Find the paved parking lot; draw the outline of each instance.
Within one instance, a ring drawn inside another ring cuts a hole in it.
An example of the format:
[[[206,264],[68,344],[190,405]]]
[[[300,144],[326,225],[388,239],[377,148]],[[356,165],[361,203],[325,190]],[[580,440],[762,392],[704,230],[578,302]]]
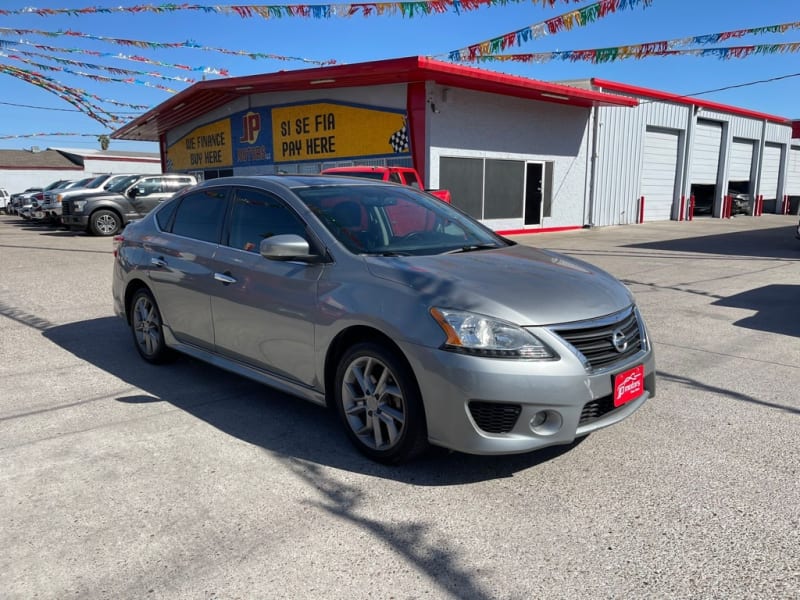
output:
[[[798,598],[800,581],[800,242],[792,236],[797,216],[659,223],[529,236],[518,240],[558,250],[603,266],[626,282],[637,296],[657,350],[658,394],[631,418],[567,448],[511,457],[475,457],[435,450],[423,460],[396,469],[377,465],[358,455],[327,411],[186,358],[164,368],[146,365],[135,352],[125,325],[111,313],[111,240],[28,225],[0,215],[0,567],[3,598],[565,598]]]

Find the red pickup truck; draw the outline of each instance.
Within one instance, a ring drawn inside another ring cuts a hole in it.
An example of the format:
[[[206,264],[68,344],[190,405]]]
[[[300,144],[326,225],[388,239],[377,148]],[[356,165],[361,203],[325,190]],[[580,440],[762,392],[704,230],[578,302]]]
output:
[[[343,175],[368,178],[407,185],[422,189],[422,179],[414,168],[407,167],[385,166],[352,166],[350,167],[336,167],[323,170],[321,174],[330,174]],[[448,203],[451,203],[451,193],[447,190],[435,190],[427,189],[425,191]]]

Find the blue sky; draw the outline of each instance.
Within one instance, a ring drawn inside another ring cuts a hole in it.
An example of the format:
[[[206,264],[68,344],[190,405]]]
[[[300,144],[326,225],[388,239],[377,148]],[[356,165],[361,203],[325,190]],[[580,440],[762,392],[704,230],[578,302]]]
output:
[[[405,18],[398,15],[320,19],[299,17],[274,19],[252,18],[196,12],[133,13],[68,16],[11,15],[0,18],[0,28],[56,32],[70,30],[92,35],[164,43],[191,41],[205,47],[335,62],[342,64],[418,55],[447,59],[449,52],[527,27],[592,3],[557,0],[552,8],[535,0],[504,5],[499,3],[467,12]],[[697,97],[790,118],[800,118],[800,52],[725,60],[695,57],[656,57],[599,64],[557,61],[541,64],[487,62],[477,66],[484,69],[551,81],[597,77],[685,95],[772,79],[776,80],[702,95]],[[622,46],[800,21],[800,3],[796,0],[653,0],[649,9],[637,6],[582,27],[533,40],[507,52],[534,53]],[[154,106],[170,97],[168,92],[136,84],[109,83],[62,72],[45,71],[7,56],[22,50],[81,62],[179,77],[202,78],[202,74],[107,57],[39,50],[29,44],[138,56],[166,63],[228,70],[232,76],[307,68],[314,65],[297,60],[254,59],[189,48],[157,49],[125,46],[68,36],[56,37],[0,31],[0,39],[16,44],[0,49],[0,66],[37,71],[67,87],[130,104]],[[1,71],[0,136],[19,136],[35,133],[62,133],[107,134],[112,131],[53,94]],[[0,139],[0,149],[44,147],[98,148],[96,138],[52,136]],[[168,4],[157,0],[131,1],[3,1],[2,9],[107,7]],[[800,42],[800,28],[781,34],[751,36],[719,45],[740,45]],[[122,77],[108,72],[54,62],[45,58],[22,55],[23,59],[109,77]],[[157,151],[156,145],[112,140],[111,149]],[[136,79],[181,90],[191,84],[136,75]],[[103,104],[105,108],[132,118],[140,110]],[[195,4],[216,5],[200,1]]]

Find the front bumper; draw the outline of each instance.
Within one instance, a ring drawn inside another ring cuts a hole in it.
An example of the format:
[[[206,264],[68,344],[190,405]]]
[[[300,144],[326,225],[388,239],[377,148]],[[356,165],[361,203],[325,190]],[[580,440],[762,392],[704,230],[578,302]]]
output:
[[[652,350],[643,351],[627,360],[599,372],[589,372],[574,353],[563,354],[559,361],[526,361],[491,359],[464,355],[441,350],[415,346],[404,349],[416,374],[424,402],[430,443],[470,454],[506,454],[521,453],[555,445],[569,444],[577,438],[620,421],[629,416],[655,395],[655,362]],[[613,408],[613,376],[637,365],[644,365],[644,393],[618,408]]]
[[[89,220],[88,215],[68,215],[66,216],[62,215],[62,223],[67,226],[84,229],[88,226]]]

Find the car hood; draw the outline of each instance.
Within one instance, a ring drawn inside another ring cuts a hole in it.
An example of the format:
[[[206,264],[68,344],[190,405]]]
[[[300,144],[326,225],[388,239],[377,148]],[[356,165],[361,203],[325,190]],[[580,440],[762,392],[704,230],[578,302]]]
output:
[[[110,192],[106,190],[94,190],[88,189],[82,191],[76,190],[76,194],[65,197],[64,200],[73,200],[94,199],[103,197],[118,198],[122,196],[120,193]]]
[[[590,319],[620,311],[634,303],[631,294],[623,284],[604,271],[590,264],[557,253],[519,245],[499,249],[420,257],[365,257],[367,268],[375,276],[404,285],[417,291],[432,305],[481,313],[525,326],[545,325]]]

